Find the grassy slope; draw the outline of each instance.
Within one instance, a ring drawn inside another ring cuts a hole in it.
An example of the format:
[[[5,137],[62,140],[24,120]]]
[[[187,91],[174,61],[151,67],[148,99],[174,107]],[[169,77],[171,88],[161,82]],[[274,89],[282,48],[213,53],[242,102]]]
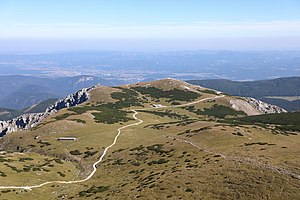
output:
[[[275,130],[290,131],[300,131],[300,112],[291,112],[289,113],[281,113],[267,114],[263,115],[249,116],[225,120],[225,121],[230,122],[234,124],[257,124],[263,126],[273,126],[272,128]]]
[[[28,177],[40,177],[29,181],[30,183],[35,184],[41,183],[45,181],[61,179],[62,180],[69,180],[77,176],[78,170],[72,163],[64,161],[62,159],[45,156],[40,155],[35,153],[28,153],[24,154],[14,153],[8,153],[0,156],[0,161],[1,163],[0,168],[1,174],[0,178],[2,186],[17,185],[25,185],[29,183]]]
[[[63,197],[67,199],[150,199],[200,199],[256,199],[260,198],[279,199],[296,199],[300,195],[298,189],[300,185],[299,179],[294,178],[290,175],[278,173],[269,166],[278,166],[296,174],[300,174],[299,155],[299,148],[300,143],[299,134],[294,135],[274,134],[270,129],[255,125],[235,125],[217,122],[214,116],[206,116],[181,108],[161,108],[152,112],[139,112],[138,117],[144,120],[143,124],[123,130],[118,142],[108,153],[104,160],[100,165],[96,174],[92,179],[85,183],[73,185],[50,185],[27,192],[18,190],[0,192],[0,199],[33,199],[50,198],[57,199]],[[117,128],[127,124],[133,123],[133,120],[108,124],[95,122],[92,112],[99,112],[92,104],[98,104],[102,101],[124,106],[122,110],[127,111],[133,108],[142,108],[142,106],[130,106],[118,103],[123,98],[128,98],[128,95],[115,95],[115,99],[108,95],[112,92],[125,93],[121,88],[115,88],[108,91],[98,90],[93,92],[91,101],[84,105],[84,113],[76,115],[73,111],[63,110],[45,121],[44,124],[33,130],[9,134],[3,143],[6,149],[15,150],[17,145],[26,151],[30,151],[57,157],[63,160],[70,160],[72,165],[78,168],[70,171],[74,174],[80,169],[79,177],[85,177],[90,169],[91,164],[101,155],[103,148],[111,144]],[[157,99],[152,96],[138,94],[134,99],[147,107],[154,103],[160,103],[164,105],[171,105],[170,98]],[[213,104],[229,105],[222,99],[214,102],[204,102],[194,105],[195,109],[213,108]],[[79,138],[74,142],[59,142],[55,139],[62,136],[73,136]],[[38,177],[32,173],[24,173],[24,179],[32,184]],[[18,174],[12,171],[10,176],[0,178],[2,184],[6,180],[14,181]],[[61,121],[54,118],[65,113],[73,113]],[[198,99],[204,98],[212,94],[203,93]],[[182,139],[192,142],[200,148],[182,141]],[[71,155],[76,149],[81,155]],[[96,154],[87,157],[88,151]],[[182,119],[173,116],[189,116]],[[78,123],[75,119],[84,121],[86,123]],[[226,159],[217,154],[226,155]],[[38,135],[39,139],[33,139]]]

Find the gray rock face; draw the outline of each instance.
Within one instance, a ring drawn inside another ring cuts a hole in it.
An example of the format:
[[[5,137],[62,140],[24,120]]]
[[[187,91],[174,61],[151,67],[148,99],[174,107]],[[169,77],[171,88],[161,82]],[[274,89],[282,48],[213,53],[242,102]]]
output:
[[[45,113],[49,113],[56,112],[61,109],[66,108],[72,107],[80,104],[88,100],[89,98],[89,91],[95,87],[90,87],[92,88],[85,88],[81,90],[80,90],[74,94],[68,95],[65,99],[57,101],[56,103],[48,108],[47,108]]]
[[[88,100],[89,98],[89,91],[95,87],[90,87],[92,88],[85,88],[73,94],[67,96],[65,99],[57,101],[55,104],[46,109],[47,110],[43,113],[35,113],[25,114],[11,120],[7,121],[0,121],[0,137],[2,137],[7,134],[11,132],[14,132],[20,130],[25,130],[33,127],[40,123],[43,119],[50,115],[51,115],[64,108],[67,108],[75,106],[80,104]]]
[[[253,98],[247,98],[239,98],[230,100],[230,103],[233,109],[234,108],[236,110],[245,112],[248,115],[257,115],[275,113],[280,113],[287,112],[287,111],[275,105],[272,105]]]
[[[277,113],[279,113],[288,112],[282,108],[279,107],[275,105],[269,104],[253,98],[246,98],[246,101],[250,104],[254,106],[257,110],[264,114]]]

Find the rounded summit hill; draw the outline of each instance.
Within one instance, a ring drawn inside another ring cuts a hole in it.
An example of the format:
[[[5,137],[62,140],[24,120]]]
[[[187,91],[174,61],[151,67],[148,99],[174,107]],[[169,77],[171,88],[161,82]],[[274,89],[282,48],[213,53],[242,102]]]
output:
[[[167,79],[163,79],[149,82],[141,82],[134,84],[129,85],[125,85],[125,86],[130,87],[154,87],[159,88],[165,90],[177,89],[186,90],[191,90],[196,91],[201,90],[205,90],[206,88],[199,86],[193,85],[183,81],[172,78],[165,78]]]

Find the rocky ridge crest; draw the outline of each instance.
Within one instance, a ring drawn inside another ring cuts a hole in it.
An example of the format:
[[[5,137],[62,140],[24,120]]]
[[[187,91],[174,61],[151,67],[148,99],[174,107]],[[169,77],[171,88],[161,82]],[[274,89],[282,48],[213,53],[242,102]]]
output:
[[[64,108],[67,108],[75,106],[80,104],[88,100],[90,95],[88,92],[96,86],[92,86],[94,87],[86,88],[82,89],[77,92],[73,94],[68,95],[65,99],[59,100],[54,104],[46,109],[46,111],[42,113],[36,113],[24,114],[11,120],[7,121],[0,121],[0,137],[2,137],[8,133],[14,132],[22,129],[25,130],[36,126],[48,116],[53,114]]]

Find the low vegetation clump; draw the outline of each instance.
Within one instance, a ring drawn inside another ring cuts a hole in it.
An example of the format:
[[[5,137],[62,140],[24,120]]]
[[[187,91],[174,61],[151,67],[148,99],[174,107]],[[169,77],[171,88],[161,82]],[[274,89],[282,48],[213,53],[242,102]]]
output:
[[[278,125],[275,127],[277,128],[284,131],[300,131],[300,112],[294,112],[290,113],[282,113],[266,114],[262,115],[250,116],[244,117],[237,119],[239,121],[253,124],[257,123],[266,124],[274,124]]]
[[[72,121],[76,121],[74,122],[85,124],[87,122],[81,119],[69,119]]]
[[[143,105],[139,103],[138,97],[138,93],[132,89],[122,88],[122,92],[115,92],[111,94],[111,97],[114,99],[118,100],[115,104],[121,108],[129,107],[134,106],[141,106]]]
[[[196,119],[185,119],[183,120],[171,122],[162,123],[154,124],[147,125],[143,128],[148,128],[157,129],[159,130],[169,126],[170,125],[175,125],[176,123],[176,126],[185,126],[189,124],[191,124],[197,121]]]
[[[244,136],[242,133],[238,132],[236,133],[231,133],[234,135],[240,136]]]
[[[19,162],[22,162],[34,160],[35,159],[28,157],[24,157],[26,158],[19,158]]]
[[[170,160],[167,160],[163,158],[160,159],[156,161],[157,160],[155,160],[148,163],[149,167],[150,166],[154,164],[163,164],[168,162]]]
[[[12,159],[8,159],[1,156],[0,155],[0,160],[1,164],[3,162],[12,162],[13,160]]]
[[[217,95],[217,93],[215,91],[206,89],[205,90],[201,90],[202,93],[212,94]]]
[[[45,146],[49,146],[52,144],[49,142],[40,140],[36,143],[41,144],[41,146],[39,147],[43,148]]]
[[[114,165],[123,165],[126,163],[122,161],[124,160],[122,159],[118,159],[116,160],[111,164]]]
[[[290,113],[277,113],[260,115],[250,116],[244,117],[239,119],[239,120],[247,122],[256,123],[256,122],[260,123],[269,124],[288,125],[293,125],[300,124],[300,112],[294,112]]]
[[[169,111],[162,112],[158,111],[141,110],[140,110],[137,111],[142,112],[156,115],[162,117],[168,117],[172,119],[179,119],[183,120],[188,118],[188,116],[184,115],[182,115]]]
[[[11,192],[11,190],[2,190],[1,193],[7,193]]]
[[[156,144],[154,145],[149,146],[148,145],[147,150],[152,151],[160,155],[169,153],[174,150],[164,150],[163,147],[165,145],[161,144]]]
[[[52,170],[47,169],[47,167],[54,167],[54,165],[50,163],[55,160],[54,159],[52,160],[45,160],[46,162],[42,164],[34,164],[19,166],[19,167],[11,165],[7,163],[4,164],[4,165],[17,173],[20,173],[34,171],[40,171],[49,172]],[[7,176],[4,173],[3,172],[3,177]],[[18,161],[21,162],[25,162],[23,161]],[[30,159],[26,159],[24,160],[28,160]],[[0,175],[1,177],[1,172]],[[44,168],[45,166],[46,168]]]
[[[233,125],[242,125],[240,124],[249,125],[253,124],[266,128],[271,124],[274,125],[277,130],[284,131],[300,131],[300,112],[294,112],[290,113],[280,113],[266,114],[260,115],[248,116],[237,118],[231,119],[227,119],[224,121],[219,121],[229,123]]]
[[[69,152],[71,153],[69,154],[74,155],[81,155],[82,153],[78,150],[74,150]]]
[[[57,158],[53,160],[58,164],[63,164],[63,161],[60,159]]]
[[[84,154],[85,154],[83,158],[87,158],[93,156],[99,152],[97,151],[92,151],[94,152],[89,151],[85,151]]]
[[[170,105],[181,105],[181,103],[176,101],[174,101],[170,103],[172,104]]]
[[[81,197],[89,197],[95,194],[104,192],[108,190],[109,190],[109,186],[93,186],[88,189],[83,191],[81,191],[77,194]]]
[[[274,144],[270,144],[266,142],[254,142],[252,143],[244,143],[245,146],[258,145],[267,145],[271,146],[272,145],[276,145]]]
[[[237,111],[232,108],[223,105],[219,105],[215,104],[210,108],[204,108],[203,110],[197,109],[197,110],[192,106],[187,107],[186,110],[196,113],[198,115],[206,115],[215,117],[220,118],[224,118],[227,116],[244,116],[247,114],[242,111]]]
[[[93,115],[95,120],[97,123],[101,123],[112,124],[120,122],[126,122],[130,120],[132,118],[127,117],[127,114],[128,112],[121,110],[117,110],[106,108],[102,108],[104,109],[100,112],[93,112],[92,115]]]
[[[63,177],[67,176],[65,174],[61,172],[58,172],[56,173],[62,177]]]
[[[64,114],[56,116],[56,117],[53,118],[57,120],[62,120],[67,118],[72,115],[74,114],[70,113],[64,113]]]
[[[6,177],[7,176],[4,172],[0,171],[0,176],[2,177]]]
[[[195,192],[190,188],[188,188],[184,191],[189,192]]]
[[[169,90],[165,91],[161,89],[153,87],[135,87],[134,89],[144,95],[148,95],[153,98],[158,99],[162,98],[166,98],[170,101],[168,102],[177,101],[191,101],[196,99],[200,97],[201,95],[195,92],[182,90],[176,89]]]
[[[202,131],[209,130],[212,128],[210,127],[202,127],[204,128],[194,129],[196,130],[191,130],[189,129],[177,134],[178,135],[182,135],[187,134],[187,136],[191,136],[192,135],[197,134]]]

